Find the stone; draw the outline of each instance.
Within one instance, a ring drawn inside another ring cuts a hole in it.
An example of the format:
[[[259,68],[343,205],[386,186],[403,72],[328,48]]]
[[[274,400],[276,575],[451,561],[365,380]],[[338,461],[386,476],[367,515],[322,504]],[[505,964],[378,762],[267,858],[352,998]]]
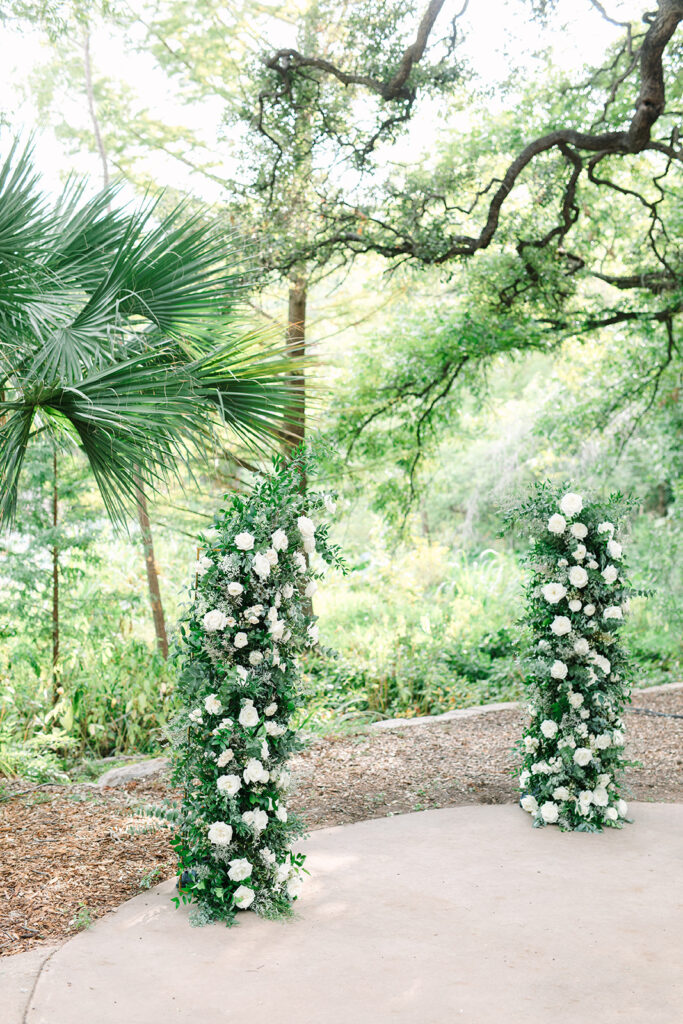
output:
[[[146,778],[167,771],[170,766],[169,758],[158,757],[113,768],[103,774],[97,781],[96,785],[101,788],[119,786],[131,781]]]

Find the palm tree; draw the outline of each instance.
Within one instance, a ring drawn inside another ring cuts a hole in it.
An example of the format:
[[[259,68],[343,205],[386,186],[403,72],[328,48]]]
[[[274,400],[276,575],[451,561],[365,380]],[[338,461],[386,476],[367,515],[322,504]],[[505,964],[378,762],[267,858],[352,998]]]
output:
[[[161,216],[158,201],[131,212],[111,208],[115,190],[107,189],[86,200],[84,184],[69,183],[60,198],[52,202],[42,192],[27,149],[19,153],[16,143],[0,171],[0,529],[13,524],[22,464],[28,446],[37,434],[50,435],[55,450],[78,447],[86,456],[112,522],[121,527],[135,514],[146,491],[160,491],[193,456],[205,452],[219,421],[254,450],[278,445],[284,432],[296,433],[299,412],[292,404],[292,374],[302,370],[272,337],[250,327],[239,303],[250,281],[247,264],[223,234],[208,229],[201,216],[182,205]]]

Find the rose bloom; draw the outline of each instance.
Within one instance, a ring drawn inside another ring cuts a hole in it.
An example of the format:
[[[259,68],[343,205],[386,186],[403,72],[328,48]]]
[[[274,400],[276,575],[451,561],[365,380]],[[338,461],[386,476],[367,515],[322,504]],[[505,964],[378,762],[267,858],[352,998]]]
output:
[[[203,577],[208,570],[212,567],[213,563],[208,557],[203,555],[195,562],[194,570],[197,576]]]
[[[310,555],[314,553],[316,549],[316,543],[314,537],[306,537],[303,541],[303,551]]]
[[[230,596],[236,597],[242,594],[244,588],[239,582],[233,581],[228,584],[227,590]]]
[[[217,780],[217,789],[223,794],[229,796],[234,796],[241,787],[241,781],[238,775],[232,774],[220,776]]]
[[[211,843],[217,845],[227,845],[231,842],[233,834],[233,829],[229,824],[220,821],[212,824],[208,831],[208,838]]]
[[[604,521],[598,525],[597,529],[600,534],[609,532],[611,534],[613,533],[615,528],[613,524],[607,521]]]
[[[271,567],[273,567],[278,564],[278,556],[277,552],[274,548],[270,548],[266,550],[265,555]]]
[[[568,566],[568,562],[566,558],[562,558],[558,560],[558,566],[561,567],[566,567]]]
[[[259,651],[252,651],[249,655],[249,660],[250,664],[255,666],[260,664],[263,660],[263,654]]]
[[[544,720],[540,727],[541,731],[546,738],[551,739],[555,737],[558,731],[557,723],[551,720]]]
[[[266,555],[258,553],[252,558],[252,569],[262,580],[267,578],[270,574],[271,568],[270,562]]]
[[[571,692],[568,697],[570,705],[575,709],[581,707],[584,701],[584,697],[581,693]]]
[[[585,615],[590,617],[595,614],[596,609],[594,605],[589,603],[585,605],[583,610]]]
[[[566,589],[561,583],[555,582],[550,582],[542,587],[542,594],[546,601],[551,604],[557,604],[567,593]]]
[[[280,804],[279,803],[275,811],[275,815],[278,820],[283,823],[286,823],[288,819],[288,814],[286,809],[284,805]]]
[[[227,617],[220,609],[215,609],[206,613],[203,618],[203,625],[206,632],[215,632],[224,629],[227,624]]]
[[[247,784],[267,782],[270,776],[260,760],[256,758],[252,758],[247,763],[242,777]]]
[[[234,757],[232,749],[228,748],[219,755],[217,762],[217,767],[222,768],[226,766]]]
[[[235,536],[234,542],[237,548],[244,551],[253,549],[254,545],[254,536],[245,531]]]
[[[574,762],[579,766],[583,767],[589,764],[592,759],[592,753],[590,749],[583,747],[577,747],[573,755]]]
[[[258,724],[259,720],[258,712],[251,701],[247,701],[241,709],[239,716],[239,721],[242,726],[246,728],[253,728]]]
[[[581,601],[577,599],[573,599],[568,602],[569,609],[574,612],[580,611],[582,607]]]
[[[235,666],[235,670],[240,678],[241,678],[243,682],[247,680],[248,674],[248,670],[243,666]]]
[[[233,642],[235,648],[240,649],[245,647],[248,643],[248,638],[246,633],[242,632],[238,632],[235,636]]]
[[[620,559],[622,556],[622,548],[621,544],[614,540],[610,539],[607,544],[607,551],[610,557],[616,559]]]
[[[233,902],[236,907],[241,910],[247,910],[255,898],[255,894],[254,890],[246,886],[239,886],[233,895]]]
[[[595,806],[606,807],[609,802],[609,798],[607,790],[602,787],[596,787],[593,792],[593,802]]]
[[[588,576],[586,570],[582,567],[577,565],[571,567],[569,571],[569,580],[572,585],[578,588],[584,588],[588,582]]]
[[[608,619],[622,619],[622,610],[620,606],[610,606],[605,609],[603,613],[603,618]]]
[[[555,616],[550,628],[553,633],[557,636],[565,635],[571,631],[571,621],[565,616]]]
[[[582,523],[578,522],[573,524],[570,528],[570,532],[576,539],[583,540],[587,535],[588,531],[587,527]]]
[[[286,888],[288,896],[292,899],[298,898],[301,892],[302,886],[302,882],[301,878],[297,876],[292,878],[287,881]]]
[[[307,633],[312,643],[318,643],[319,637],[319,626],[315,623],[313,623],[308,626]]]
[[[587,551],[585,545],[579,544],[572,554],[575,561],[580,561],[584,559],[586,555]]]
[[[313,596],[316,592],[318,588],[318,584],[315,580],[311,580],[307,585],[304,592],[305,597],[309,598]]]
[[[285,599],[289,599],[293,596],[294,590],[294,586],[290,583],[286,583],[282,588],[282,595]]]
[[[593,559],[591,559],[587,564],[588,568],[592,570],[596,570],[598,567],[598,563]]]
[[[274,715],[277,711],[278,707],[277,703],[273,702],[266,707],[264,712],[265,716],[270,717]]]
[[[548,801],[543,804],[540,809],[541,815],[544,821],[549,824],[557,821],[559,816],[559,811],[555,803]]]
[[[553,663],[550,669],[551,677],[557,679],[562,679],[566,678],[568,671],[567,665],[557,658]]]
[[[337,504],[333,498],[329,493],[324,496],[324,504],[326,509],[330,514],[334,514],[336,512]]]
[[[564,801],[569,799],[570,795],[569,790],[565,787],[557,787],[552,794],[554,800],[560,801]]]
[[[271,539],[273,549],[276,551],[286,550],[289,544],[288,537],[284,530],[278,529],[273,532]]]
[[[531,795],[526,795],[520,801],[522,809],[530,813],[534,813],[538,808],[538,804],[535,798]]]
[[[306,558],[300,552],[296,552],[293,556],[293,561],[299,573],[305,573],[307,568]]]
[[[613,821],[618,821],[618,813],[615,807],[608,807],[605,811],[605,816],[608,820]]]
[[[616,806],[617,810],[620,817],[625,817],[628,811],[628,806],[627,802],[622,799],[618,799]]]
[[[559,503],[560,511],[566,516],[572,518],[577,515],[582,511],[583,507],[582,497],[578,494],[571,492],[567,492],[562,498]]]
[[[315,524],[311,519],[305,516],[302,516],[297,519],[297,525],[302,538],[310,538],[314,537],[315,531]]]
[[[229,861],[228,877],[233,881],[241,881],[247,878],[252,874],[253,866],[246,858],[237,858]]]
[[[215,694],[211,694],[204,700],[204,706],[207,713],[215,715],[220,714],[223,709],[222,704]]]
[[[286,728],[273,721],[269,721],[265,723],[265,730],[268,735],[273,737],[277,737],[282,735],[286,732]]]
[[[602,575],[606,583],[611,584],[617,580],[618,576],[618,571],[615,566],[610,564],[606,566],[601,575]]]
[[[577,655],[582,656],[588,655],[590,648],[589,642],[584,638],[580,638],[575,641],[574,646],[574,651]]]
[[[558,535],[564,533],[567,524],[563,516],[556,513],[549,518],[548,523],[548,530],[552,533]]]

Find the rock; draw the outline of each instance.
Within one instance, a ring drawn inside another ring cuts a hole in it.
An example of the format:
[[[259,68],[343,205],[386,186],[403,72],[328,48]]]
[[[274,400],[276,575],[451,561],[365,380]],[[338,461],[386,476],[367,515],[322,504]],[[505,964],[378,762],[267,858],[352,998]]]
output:
[[[159,757],[113,768],[103,774],[97,781],[96,785],[101,788],[119,786],[131,781],[148,777],[169,770],[170,762],[168,758]]]

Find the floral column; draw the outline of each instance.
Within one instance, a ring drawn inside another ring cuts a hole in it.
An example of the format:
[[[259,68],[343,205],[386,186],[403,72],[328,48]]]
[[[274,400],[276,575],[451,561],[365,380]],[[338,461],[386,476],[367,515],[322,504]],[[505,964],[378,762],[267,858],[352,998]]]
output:
[[[304,855],[292,853],[291,841],[302,833],[302,825],[287,812],[286,795],[289,783],[288,758],[300,746],[289,721],[302,702],[297,654],[318,643],[318,625],[304,611],[322,573],[313,564],[341,564],[337,549],[329,545],[323,517],[335,509],[332,496],[299,491],[306,460],[301,455],[264,480],[246,501],[237,497],[215,517],[215,535],[198,559],[192,602],[181,629],[184,659],[179,688],[183,706],[175,731],[175,779],[184,792],[174,843],[182,870],[179,900],[194,902],[193,918],[196,923],[220,919],[232,924],[237,910],[252,909],[267,917],[285,914],[299,894]]]
[[[620,795],[624,740],[622,710],[629,697],[627,657],[618,635],[628,606],[629,585],[626,580],[622,546],[617,537],[617,526],[627,510],[622,495],[614,495],[605,503],[585,499],[573,492],[563,493],[543,484],[532,499],[506,518],[513,520],[521,514],[532,526],[531,572],[527,588],[528,620],[533,634],[533,650],[527,678],[530,690],[530,722],[523,739],[523,764],[519,780],[522,808],[532,815],[534,825],[556,824],[563,830],[598,831],[605,826],[620,827],[626,818],[627,805]]]

